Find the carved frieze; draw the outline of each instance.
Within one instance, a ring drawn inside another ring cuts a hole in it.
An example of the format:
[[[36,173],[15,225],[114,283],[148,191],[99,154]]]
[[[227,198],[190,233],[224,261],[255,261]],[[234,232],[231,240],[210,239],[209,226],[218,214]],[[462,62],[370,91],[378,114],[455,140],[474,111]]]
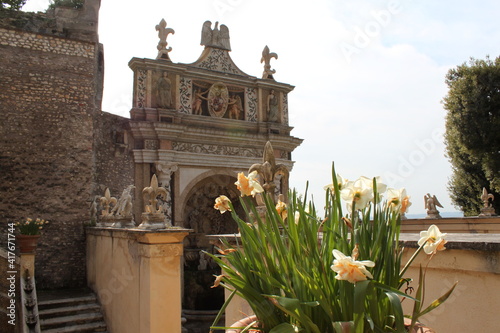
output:
[[[283,123],[286,125],[288,125],[289,121],[288,108],[288,96],[285,92],[283,95],[282,106],[283,104]]]
[[[208,53],[203,60],[196,64],[198,68],[202,68],[213,71],[217,71],[226,73],[239,74],[243,74],[234,64],[226,50],[219,49],[213,48],[207,49]]]
[[[159,144],[158,140],[144,140],[144,149],[149,150],[158,150],[159,148]]]
[[[204,144],[186,143],[172,142],[172,146],[173,150],[180,151],[195,153],[203,154],[218,155],[235,156],[252,157],[258,157],[262,156],[262,151],[258,149],[237,147],[224,146],[216,145]]]
[[[193,83],[192,79],[183,77],[180,77],[179,86],[179,94],[180,98],[179,103],[180,103],[179,108],[179,112],[187,114],[191,114],[192,112],[192,95]]]
[[[252,88],[246,88],[245,90],[246,116],[246,120],[249,121],[253,122],[257,122],[257,108],[258,102],[256,89]]]
[[[147,70],[139,69],[137,72],[137,80],[136,95],[137,107],[142,108],[146,107],[146,96],[147,74]]]

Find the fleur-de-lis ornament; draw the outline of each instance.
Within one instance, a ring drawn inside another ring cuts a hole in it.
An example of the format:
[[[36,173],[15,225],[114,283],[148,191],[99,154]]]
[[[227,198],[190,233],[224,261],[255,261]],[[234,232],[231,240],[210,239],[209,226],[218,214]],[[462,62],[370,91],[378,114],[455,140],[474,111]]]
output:
[[[276,202],[275,193],[275,189],[276,185],[274,181],[277,175],[282,175],[281,182],[283,184],[287,184],[289,173],[287,167],[283,164],[276,164],[274,153],[271,143],[268,141],[265,146],[264,150],[263,159],[263,163],[259,164],[254,164],[249,168],[248,173],[255,171],[263,178],[263,183],[262,187],[264,188],[265,192],[270,193]],[[283,188],[280,189],[283,191]]]
[[[157,175],[153,174],[150,185],[149,187],[145,187],[142,192],[145,206],[144,209],[145,212],[155,214],[162,213],[162,208],[158,205],[158,201],[157,197],[159,196],[166,201],[167,196],[167,192],[165,188],[158,186]]]
[[[276,70],[272,69],[271,68],[270,62],[271,58],[273,58],[278,59],[278,55],[274,52],[270,52],[269,47],[266,45],[262,53],[261,63],[264,62],[264,70],[262,78],[265,79],[274,79],[272,75],[276,73]]]
[[[116,205],[117,201],[116,197],[111,197],[109,188],[106,188],[105,192],[103,197],[100,197],[100,201],[102,206],[103,206],[103,209],[101,213],[102,216],[109,216],[111,215],[110,211],[111,205]]]

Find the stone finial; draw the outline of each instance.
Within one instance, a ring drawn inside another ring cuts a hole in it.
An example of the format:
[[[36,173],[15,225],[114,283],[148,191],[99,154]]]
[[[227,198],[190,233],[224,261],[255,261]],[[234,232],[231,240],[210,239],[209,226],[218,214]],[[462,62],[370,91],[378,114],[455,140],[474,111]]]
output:
[[[481,199],[483,202],[483,208],[481,208],[481,212],[478,217],[487,217],[494,216],[496,215],[495,210],[493,207],[492,202],[494,199],[494,195],[490,193],[487,192],[486,188],[483,187],[482,196],[481,194]]]
[[[109,188],[106,188],[105,192],[103,197],[100,197],[100,202],[103,208],[101,212],[101,216],[104,217],[108,217],[112,215],[110,210],[111,206],[115,206],[117,202],[116,198],[111,196]]]
[[[230,42],[229,30],[227,26],[222,24],[219,31],[218,22],[215,22],[214,30],[211,28],[212,24],[211,21],[206,20],[204,23],[202,29],[201,40],[200,45],[204,45],[207,47],[211,47],[218,48],[224,50],[231,51]]]
[[[275,52],[271,53],[268,46],[266,45],[262,53],[262,57],[260,62],[263,63],[264,61],[264,70],[263,74],[262,79],[274,79],[273,75],[276,71],[273,69],[271,69],[270,61],[272,57],[273,58],[278,59],[278,56]]]
[[[162,200],[166,200],[168,194],[165,188],[158,185],[157,175],[153,174],[150,185],[149,187],[145,187],[142,192],[143,196],[144,204],[144,211],[142,214],[142,223],[137,227],[140,229],[166,229],[165,221],[165,217],[162,206],[158,199],[159,196]]]
[[[441,218],[441,217],[438,210],[437,210],[436,206],[439,207],[443,208],[443,207],[440,203],[435,195],[431,196],[428,192],[424,197],[424,203],[425,207],[427,210],[427,214],[426,218],[431,219]]]
[[[263,187],[266,193],[269,193],[276,202],[275,193],[275,187],[276,189],[275,179],[277,176],[281,176],[280,182],[285,185],[288,180],[289,171],[284,164],[276,164],[274,153],[271,143],[268,141],[265,146],[263,156],[263,163],[259,164],[254,164],[249,168],[248,173],[255,171],[262,177],[263,181]]]
[[[165,27],[167,26],[166,20],[162,19],[159,24],[155,27],[158,32],[158,36],[160,40],[157,47],[158,51],[159,51],[157,56],[156,59],[162,59],[170,61],[170,60],[168,53],[173,49],[170,47],[166,48],[168,44],[166,40],[169,34],[174,34],[175,32],[173,29]]]

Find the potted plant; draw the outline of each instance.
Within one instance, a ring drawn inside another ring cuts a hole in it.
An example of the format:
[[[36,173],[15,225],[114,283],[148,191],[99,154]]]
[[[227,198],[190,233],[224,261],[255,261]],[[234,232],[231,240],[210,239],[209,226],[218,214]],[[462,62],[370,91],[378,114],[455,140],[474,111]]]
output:
[[[455,287],[425,308],[422,303],[426,269],[421,269],[418,286],[414,295],[405,292],[410,281],[405,276],[406,271],[418,254],[423,250],[431,257],[438,251],[444,249],[445,237],[435,225],[422,232],[419,247],[408,263],[401,263],[403,250],[399,240],[401,217],[411,204],[405,190],[388,189],[378,177],[371,179],[362,177],[355,181],[346,181],[332,170],[333,183],[326,187],[326,205],[323,217],[318,215],[314,203],[307,201],[307,192],[303,197],[291,192],[287,203],[275,199],[273,194],[265,193],[254,172],[247,177],[240,173],[236,184],[242,195],[241,200],[247,216],[240,217],[236,214],[228,198],[219,196],[214,207],[222,212],[230,211],[240,230],[239,246],[231,246],[229,242],[223,241],[224,248],[219,249],[220,254],[211,255],[224,272],[217,278],[214,286],[220,285],[245,299],[254,311],[255,317],[242,322],[228,332],[256,330],[260,332],[280,333],[305,332],[317,333],[340,332],[417,332],[418,318],[443,303]],[[262,195],[266,210],[265,218],[259,217],[257,203],[251,196]],[[412,313],[404,315],[401,303],[403,299],[415,302]],[[342,200],[346,201],[348,213],[344,215]],[[230,296],[221,310],[223,312],[231,298]],[[213,326],[212,330],[229,329]]]
[[[24,221],[15,223],[19,233],[17,237],[18,242],[21,253],[32,253],[35,251],[40,233],[44,225],[48,224],[49,222],[43,219],[38,218],[34,219],[30,218],[26,218]]]

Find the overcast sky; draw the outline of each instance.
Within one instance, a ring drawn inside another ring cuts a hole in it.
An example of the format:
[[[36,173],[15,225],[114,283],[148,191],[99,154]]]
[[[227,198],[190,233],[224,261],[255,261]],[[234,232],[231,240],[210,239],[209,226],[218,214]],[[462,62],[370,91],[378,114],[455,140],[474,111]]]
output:
[[[271,65],[276,71],[275,80],[296,86],[289,96],[290,125],[294,127],[292,135],[305,140],[291,156],[296,161],[291,178],[291,186],[302,192],[308,179],[310,192],[321,202],[323,198],[323,186],[331,182],[331,165],[333,161],[339,174],[352,181],[362,175],[369,177],[380,176],[391,188],[405,187],[412,198],[411,214],[425,214],[423,195],[427,193],[435,194],[444,207],[441,212],[455,211],[448,194],[447,183],[452,171],[445,154],[443,139],[445,113],[441,101],[448,91],[444,81],[448,70],[466,61],[471,57],[484,59],[488,55],[493,58],[500,55],[500,28],[499,23],[500,1],[365,0],[312,0],[306,1],[286,0],[191,0],[177,1],[155,0],[102,0],[99,27],[100,42],[104,44],[105,58],[105,77],[103,110],[128,117],[132,101],[132,73],[127,64],[132,57],[155,59],[157,52],[158,37],[155,27],[163,17],[175,33],[166,39],[172,49],[170,56],[173,62],[193,63],[203,51],[200,41],[202,24],[207,20],[228,26],[231,38],[231,57],[240,69],[249,75],[261,77],[263,69],[260,59],[265,44],[279,56],[278,60],[272,60]],[[29,0],[23,10],[34,11],[47,9],[49,0]]]

